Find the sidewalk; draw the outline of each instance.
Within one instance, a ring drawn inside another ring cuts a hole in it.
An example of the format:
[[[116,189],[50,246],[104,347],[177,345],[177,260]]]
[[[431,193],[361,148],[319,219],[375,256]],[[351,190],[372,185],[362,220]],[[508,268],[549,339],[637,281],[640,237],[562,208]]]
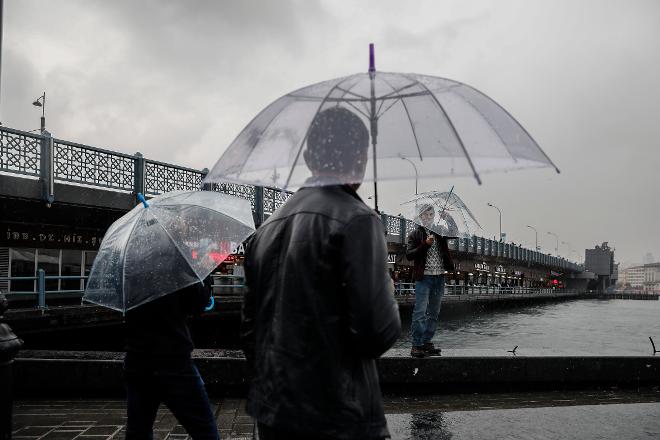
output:
[[[635,391],[618,390],[571,392],[441,395],[431,396],[386,396],[384,400],[388,423],[393,439],[427,440],[432,439],[575,439],[584,440],[606,438],[646,439],[660,438],[660,391],[657,387]],[[109,399],[51,400],[19,400],[14,407],[14,438],[28,440],[90,440],[123,439],[125,423],[125,400]],[[257,439],[253,420],[244,413],[245,403],[243,399],[226,398],[212,401],[222,439]],[[183,440],[189,438],[167,409],[160,408],[154,430],[154,439]]]

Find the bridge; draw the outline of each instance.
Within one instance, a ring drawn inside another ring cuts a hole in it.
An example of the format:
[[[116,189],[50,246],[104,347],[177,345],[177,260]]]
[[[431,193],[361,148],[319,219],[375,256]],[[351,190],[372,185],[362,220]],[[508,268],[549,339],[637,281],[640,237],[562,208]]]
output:
[[[97,249],[105,231],[111,223],[136,205],[137,192],[152,196],[175,190],[213,190],[250,200],[256,225],[260,224],[289,198],[292,193],[273,188],[227,183],[201,186],[208,169],[198,170],[145,158],[139,152],[132,155],[55,138],[47,131],[37,134],[0,126],[0,271],[0,290],[11,299],[26,297],[36,298],[42,289],[45,296],[61,297],[67,294],[80,295]],[[587,278],[583,265],[520,246],[477,236],[450,240],[449,245],[459,263],[458,272],[447,275],[453,290],[514,288],[565,288],[584,290]],[[381,213],[388,244],[389,262],[393,270],[404,272],[410,264],[404,259],[406,235],[416,226],[410,219]]]

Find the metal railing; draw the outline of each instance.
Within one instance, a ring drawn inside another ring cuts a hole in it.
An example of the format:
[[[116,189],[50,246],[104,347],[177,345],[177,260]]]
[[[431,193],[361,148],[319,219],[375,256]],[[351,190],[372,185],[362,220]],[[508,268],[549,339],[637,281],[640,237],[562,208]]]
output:
[[[42,198],[50,204],[55,200],[54,182],[65,182],[111,190],[155,195],[174,190],[193,190],[202,189],[202,182],[208,170],[197,170],[144,158],[140,153],[131,155],[53,138],[48,132],[37,134],[0,127],[0,172],[38,177],[44,182]],[[479,255],[500,257],[527,264],[536,264],[563,270],[584,271],[583,266],[565,259],[544,254],[509,243],[503,243],[481,237],[473,237],[450,240],[450,250]],[[222,192],[250,200],[257,225],[284,203],[293,193],[272,188],[226,183],[205,185],[204,189]],[[388,236],[392,239],[398,237],[399,243],[404,243],[409,232],[417,227],[411,220],[398,216],[393,216],[382,213],[381,217]]]
[[[527,295],[532,296],[534,295],[554,293],[560,294],[574,294],[579,292],[574,290],[566,289],[537,288],[514,286],[510,287],[458,285],[445,284],[445,295],[490,295],[494,296],[501,295]],[[395,296],[410,295],[414,295],[415,291],[414,287],[416,283],[401,283],[395,283]]]
[[[18,298],[36,298],[37,302],[37,308],[43,311],[47,309],[46,300],[47,296],[54,299],[82,297],[84,289],[76,289],[64,290],[58,289],[50,291],[47,287],[47,281],[59,281],[63,280],[84,281],[89,277],[85,276],[62,276],[46,275],[44,269],[38,269],[36,276],[28,276],[0,277],[0,281],[29,281],[36,282],[36,291],[5,291],[1,292],[9,299]]]
[[[36,290],[24,291],[2,290],[2,292],[9,300],[31,298],[36,298],[36,307],[44,312],[47,308],[47,299],[78,298],[82,298],[85,289],[48,289],[48,281],[61,281],[68,280],[81,281],[85,282],[89,276],[64,276],[46,275],[44,269],[38,269],[37,276],[20,276],[0,277],[0,281],[29,281],[36,282]],[[212,287],[214,295],[221,297],[243,297],[244,279],[242,276],[227,275],[214,275]]]

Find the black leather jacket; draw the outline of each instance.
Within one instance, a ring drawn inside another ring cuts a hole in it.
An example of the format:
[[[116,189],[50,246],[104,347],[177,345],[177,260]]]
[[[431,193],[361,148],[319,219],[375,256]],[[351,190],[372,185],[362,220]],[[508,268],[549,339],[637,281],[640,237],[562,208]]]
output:
[[[375,360],[394,344],[401,332],[398,307],[393,295],[393,285],[386,268],[387,251],[381,220],[348,186],[308,187],[300,189],[248,239],[245,262],[247,292],[244,298],[241,337],[248,362],[255,370],[248,398],[248,413],[265,425],[310,435],[312,439],[326,436],[343,439],[388,437]]]
[[[430,246],[426,244],[427,234],[426,229],[421,226],[419,226],[410,233],[407,240],[406,257],[409,261],[413,261],[413,276],[414,280],[418,281],[422,279]],[[455,270],[455,265],[448,247],[447,239],[452,237],[441,236],[432,231],[431,232],[438,244],[442,259],[443,267],[450,272]]]

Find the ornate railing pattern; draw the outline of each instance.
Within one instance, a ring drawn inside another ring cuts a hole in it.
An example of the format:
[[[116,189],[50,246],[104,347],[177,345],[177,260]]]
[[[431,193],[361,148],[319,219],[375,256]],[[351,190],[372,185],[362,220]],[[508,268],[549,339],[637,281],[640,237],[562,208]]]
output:
[[[218,184],[212,184],[209,189],[221,192],[249,200],[251,203],[251,205],[254,212],[256,210],[255,197],[255,187],[251,185],[246,185],[231,183],[222,183]]]
[[[263,200],[264,212],[266,214],[271,214],[284,204],[292,194],[291,192],[272,188],[265,187],[264,190]]]
[[[200,190],[206,172],[145,159],[139,154],[129,155],[51,138],[48,133],[36,134],[0,127],[0,171],[46,178],[111,189],[138,192],[154,195],[174,190]],[[584,270],[582,266],[559,257],[555,257],[510,244],[478,237],[450,240],[449,247],[455,251],[487,256],[495,256],[572,270]],[[204,189],[222,192],[249,200],[258,218],[264,214],[270,215],[286,202],[291,195],[288,191],[231,183],[209,184]],[[406,235],[417,226],[411,220],[383,214],[382,219],[388,235],[399,236],[400,243],[405,243]],[[50,169],[49,158],[52,158],[52,174],[48,174]]]
[[[4,128],[0,132],[0,171],[36,176],[40,176],[40,162],[41,158],[40,145],[40,136]]]
[[[133,189],[135,168],[133,156],[60,140],[54,140],[53,154],[54,176],[56,180],[72,182],[102,187],[129,191]]]
[[[389,235],[393,235],[397,236],[401,235],[401,221],[400,217],[398,217],[387,215],[387,230]]]
[[[200,171],[150,160],[145,160],[145,171],[144,173],[145,193],[151,195],[156,195],[166,192],[179,190],[186,191],[192,191],[201,189],[201,184],[204,174]]]
[[[405,226],[405,230],[407,231],[411,231],[417,228],[417,224],[410,220],[406,219]]]

